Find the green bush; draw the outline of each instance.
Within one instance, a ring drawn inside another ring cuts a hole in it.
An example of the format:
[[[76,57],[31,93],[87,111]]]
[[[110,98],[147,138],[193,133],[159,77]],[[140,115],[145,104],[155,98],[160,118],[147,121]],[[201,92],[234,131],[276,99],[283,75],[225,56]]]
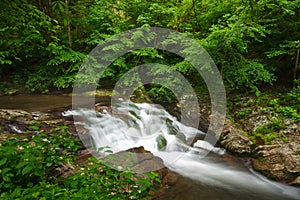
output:
[[[138,175],[128,172],[120,172],[104,165],[93,157],[89,160],[87,165],[83,165],[76,167],[73,163],[75,159],[77,150],[82,147],[80,142],[69,133],[66,126],[54,127],[49,133],[42,132],[37,135],[32,135],[32,132],[28,132],[26,137],[15,137],[9,138],[0,143],[0,199],[64,199],[68,198],[73,199],[142,199],[148,196],[150,191],[154,189],[155,184],[159,184],[159,179],[157,173],[150,172],[143,175]],[[64,178],[57,176],[58,170],[68,163],[76,168],[72,169],[74,174]],[[36,133],[39,129],[39,124],[29,127]]]

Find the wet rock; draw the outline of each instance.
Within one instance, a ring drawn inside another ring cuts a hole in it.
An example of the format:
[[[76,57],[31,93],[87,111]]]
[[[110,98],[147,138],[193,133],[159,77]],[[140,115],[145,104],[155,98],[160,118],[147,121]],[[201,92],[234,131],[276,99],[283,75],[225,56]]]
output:
[[[0,133],[6,135],[6,134],[15,133],[19,134],[24,133],[27,129],[28,125],[31,124],[32,120],[32,118],[31,114],[25,111],[21,110],[16,110],[0,109]]]
[[[37,112],[33,112],[31,113],[32,115],[34,120],[42,121],[51,119],[52,118],[53,118],[51,114],[49,113],[45,113],[38,111]]]
[[[179,175],[165,167],[162,159],[158,157],[153,155],[151,152],[146,150],[142,147],[133,148],[113,154],[104,158],[104,162],[109,165],[115,167],[120,170],[131,171],[140,174],[151,171],[154,171],[158,173],[161,180],[163,186],[170,186],[175,184]]]
[[[88,160],[91,156],[92,158],[92,156],[91,152],[87,149],[81,149],[83,150],[79,150],[77,153],[78,156],[77,157],[74,163],[77,165],[83,165],[88,166]]]
[[[142,147],[133,148],[110,155],[106,157],[102,160],[105,165],[112,166],[118,170],[131,171],[136,173],[141,176],[145,176],[144,173],[146,171],[153,171],[154,168],[158,174],[161,181],[160,187],[155,189],[158,189],[150,192],[154,197],[150,199],[155,199],[158,197],[163,196],[170,186],[176,185],[178,180],[180,176],[176,173],[165,167],[162,159],[153,155],[151,152],[146,150]],[[85,149],[78,152],[79,156],[75,162],[76,165],[88,165],[88,160],[92,155],[92,151]],[[127,154],[131,152],[133,154]],[[96,154],[99,152],[94,152]]]
[[[133,168],[136,172],[149,171],[153,171],[151,170],[156,169],[155,171],[159,174],[161,181],[162,179],[162,184],[166,186],[170,186],[175,184],[177,180],[179,175],[166,167],[165,166],[162,159],[158,157],[153,155],[150,151],[145,150],[144,147],[137,147],[139,148],[135,148],[127,150],[129,152],[134,152],[139,158],[139,163],[135,164]],[[147,159],[142,159],[142,158],[146,158]]]
[[[90,91],[83,93],[85,96],[111,96],[112,94],[112,92],[108,90],[97,90],[93,91]]]
[[[55,124],[63,122],[63,119],[59,116],[54,116],[53,113],[48,113],[37,111],[38,112],[33,112],[31,113],[23,110],[9,109],[0,109],[0,118],[5,121],[12,122],[16,122],[29,125],[29,124],[33,124],[35,121],[39,121],[44,122],[50,124]]]
[[[47,124],[50,125],[52,124],[52,125],[56,124],[60,124],[60,125],[64,124],[64,121],[61,119],[48,119],[50,120],[45,120],[41,121]]]
[[[290,181],[290,185],[299,186],[300,186],[300,176],[299,176],[296,178],[291,182]]]
[[[63,118],[60,116],[55,116],[53,112],[49,113],[37,112],[33,112],[31,113],[23,110],[11,109],[0,109],[0,131],[4,133],[12,133],[23,134],[27,131],[37,131],[30,128],[31,125],[36,126],[35,123],[38,122],[42,122],[45,124],[41,127],[40,131],[44,131],[46,132],[50,131],[53,127],[52,125],[62,125],[65,123]]]
[[[260,171],[264,174],[277,180],[292,181],[294,177],[300,174],[300,144],[298,140],[287,143],[283,143],[278,141],[277,144],[267,145],[261,145],[256,148],[255,151],[257,155],[258,159],[252,159],[253,166],[256,170]]]
[[[155,200],[183,200],[181,199],[188,200],[193,200],[198,199],[196,200],[206,199],[210,199],[208,198],[201,198],[199,194],[195,194],[199,191],[199,185],[196,181],[186,178],[182,176],[179,176],[176,182],[176,184],[171,187],[167,187],[157,191],[152,199]],[[197,191],[196,193],[194,192]]]
[[[112,109],[111,106],[105,104],[99,103],[95,105],[95,110],[99,112],[104,114],[108,113],[112,113]]]
[[[240,155],[247,155],[251,154],[252,150],[253,142],[248,138],[244,132],[236,128],[232,125],[231,124],[229,120],[227,120],[225,125],[222,131],[222,133],[220,138],[220,142],[221,146],[232,152],[236,153]]]
[[[164,165],[161,159],[157,157],[152,157],[148,159],[145,159],[138,162],[140,163],[135,164],[132,168],[133,171],[142,174],[140,173],[146,172],[153,171],[153,169],[159,169],[164,168]]]
[[[270,178],[280,181],[293,184],[297,184],[297,180],[293,180],[300,174],[300,138],[299,131],[295,130],[290,133],[287,137],[288,142],[284,142],[279,138],[275,140],[270,144],[266,144],[260,145],[254,144],[245,133],[232,125],[229,120],[227,120],[222,132],[221,136],[220,141],[221,146],[234,153],[245,156],[250,157],[252,162],[253,168],[258,171]],[[289,126],[294,126],[294,123],[289,123],[288,122]]]
[[[33,112],[31,113],[33,117],[34,120],[43,122],[47,124],[56,124],[63,123],[64,120],[63,119],[61,115],[54,111],[48,112],[44,112],[36,111],[38,112]],[[60,111],[59,113],[61,113]]]
[[[259,106],[253,102],[255,101],[248,98],[244,98],[235,103],[235,118],[238,122],[240,127],[245,131],[252,133],[259,127],[265,126],[272,133],[269,133],[270,137],[274,136],[267,142],[261,137],[256,137],[256,143],[252,145],[251,144],[252,150],[248,155],[252,162],[253,168],[270,178],[294,185],[299,185],[300,167],[300,123],[285,116],[283,120],[282,117],[276,110],[276,105],[263,105]],[[261,132],[260,134],[267,136],[268,133]],[[269,98],[263,103],[263,104],[268,102]],[[276,123],[271,122],[278,122],[276,128]]]
[[[11,121],[28,122],[32,121],[33,118],[32,117],[31,113],[28,112],[23,110],[7,109],[0,109],[0,118],[1,118],[5,120]]]
[[[6,125],[8,126],[5,127],[8,132],[13,133],[24,133],[27,129],[27,127],[28,125],[21,122],[13,122]]]
[[[4,92],[6,93],[3,94],[11,96],[15,95],[19,93],[19,90],[17,89],[10,89]]]
[[[0,132],[0,143],[2,141],[6,141],[6,140],[10,135],[10,134],[2,130]]]
[[[136,147],[138,148],[133,148],[129,149],[126,151],[121,151],[117,153],[108,156],[103,159],[105,163],[116,168],[120,170],[125,170],[133,171],[137,173],[141,173],[141,174],[148,171],[153,171],[153,169],[159,169],[164,167],[163,162],[160,158],[154,156],[151,152],[147,151],[142,147]]]
[[[178,180],[179,176],[179,175],[174,172],[173,172],[170,170],[166,170],[167,172],[165,176],[163,178],[162,184],[168,186],[172,186],[176,184]]]

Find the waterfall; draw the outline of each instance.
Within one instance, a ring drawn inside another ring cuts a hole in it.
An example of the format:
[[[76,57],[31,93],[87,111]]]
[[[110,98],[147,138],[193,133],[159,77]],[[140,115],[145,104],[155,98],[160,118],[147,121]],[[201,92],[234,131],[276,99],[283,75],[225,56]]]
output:
[[[162,106],[154,104],[142,103],[135,103],[128,101],[124,101],[115,105],[112,113],[104,112],[95,112],[95,110],[84,109],[67,111],[63,115],[73,115],[80,116],[80,121],[75,123],[84,129],[84,134],[81,134],[81,138],[86,147],[94,151],[102,150],[98,154],[102,156],[108,155],[105,152],[106,147],[109,147],[109,152],[116,153],[130,148],[142,146],[147,150],[163,159],[165,165],[174,171],[184,176],[194,180],[205,187],[220,188],[234,196],[240,195],[244,199],[273,199],[299,199],[300,195],[300,189],[271,181],[250,169],[234,162],[228,163],[222,158],[226,152],[224,149],[212,146],[207,142],[203,140],[199,140],[192,144],[193,138],[200,136],[205,136],[205,133],[181,123],[173,116],[168,113]],[[220,194],[219,199],[226,199]],[[227,199],[233,199],[232,196]]]

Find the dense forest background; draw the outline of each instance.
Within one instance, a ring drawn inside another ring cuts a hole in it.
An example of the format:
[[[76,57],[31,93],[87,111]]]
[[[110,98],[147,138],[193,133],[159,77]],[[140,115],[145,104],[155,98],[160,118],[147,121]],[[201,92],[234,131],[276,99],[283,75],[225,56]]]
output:
[[[288,87],[296,86],[299,78],[300,20],[300,0],[167,0],[149,0],[145,1],[137,0],[126,1],[122,0],[28,0],[2,0],[0,4],[1,8],[0,19],[0,63],[1,89],[12,83],[24,86],[28,91],[46,93],[54,89],[71,88],[77,72],[86,56],[91,50],[113,35],[129,29],[145,26],[153,26],[167,28],[181,32],[196,40],[207,50],[214,60],[222,75],[227,87],[234,89],[245,89],[259,94],[262,87],[274,84],[279,84]],[[116,81],[127,71],[138,64],[154,61],[164,63],[168,63],[183,74],[195,85],[199,84],[197,74],[192,67],[176,56],[155,50],[148,50],[142,49],[124,56],[113,63],[104,78]],[[132,61],[136,59],[139,63]]]
[[[19,95],[21,100],[30,101],[37,98],[32,104],[40,107],[39,97],[46,96],[47,109],[54,96],[62,96],[68,98],[81,65],[93,49],[118,33],[140,27],[160,27],[174,30],[192,38],[205,48],[213,59],[223,78],[227,94],[227,102],[226,125],[220,138],[220,146],[233,154],[245,158],[248,168],[250,159],[254,169],[275,180],[299,186],[299,164],[300,90],[300,0],[0,0],[0,95],[3,102],[14,103],[13,108],[20,108],[20,103],[10,96],[7,98],[1,95],[13,95],[19,92],[27,94]],[[123,172],[111,168],[103,162],[92,157],[88,159],[85,148],[79,139],[78,134],[88,135],[84,125],[78,132],[70,120],[70,115],[58,119],[62,108],[44,111],[39,107],[40,111],[31,113],[23,110],[0,109],[0,199],[145,199],[154,195],[160,195],[173,185],[174,176],[164,172],[167,183],[158,172],[150,172],[142,175],[131,173],[130,166],[142,166],[139,164],[126,166]],[[145,48],[132,51],[118,58],[106,69],[98,85],[104,92],[105,96],[113,95],[111,90],[125,73],[137,66],[148,63],[158,63],[178,71],[188,80],[198,96],[201,107],[199,129],[206,132],[211,117],[206,86],[197,70],[187,61],[172,53],[152,48]],[[178,116],[183,109],[177,104],[175,95],[166,86],[154,85],[139,87],[135,92],[141,94],[135,100],[149,100],[156,103],[166,104],[173,115]],[[254,181],[250,188],[236,187],[230,187],[229,195],[242,194],[255,189],[262,198],[268,195],[269,187]],[[178,178],[180,192],[170,191],[172,200],[178,194],[187,194],[198,195],[198,191]],[[185,136],[170,118],[164,117],[166,130],[172,137],[178,133],[178,140]],[[215,181],[208,181],[207,188],[204,182],[209,179],[216,180],[208,176],[201,185],[204,195],[196,196],[209,198],[212,191],[220,192],[218,185],[210,185]],[[237,159],[229,154],[224,154],[224,163],[233,170]],[[130,118],[121,112],[111,117],[131,124]],[[162,150],[169,140],[160,134],[156,141]],[[80,77],[82,86],[93,84],[93,77]],[[97,118],[111,108],[99,103]],[[221,182],[239,184],[243,179],[227,180],[226,175]],[[266,181],[282,195],[283,190],[272,182]],[[130,115],[140,120],[139,112],[128,110]],[[83,119],[89,123],[88,115],[82,113]],[[162,75],[164,69],[159,68],[155,73]],[[170,78],[168,84],[180,85]],[[223,163],[218,161],[212,170]],[[194,185],[195,180],[185,179]],[[54,95],[39,95],[43,93],[58,94]],[[102,147],[99,151],[105,150],[110,147]],[[37,93],[38,95],[27,95],[28,93]],[[238,177],[243,175],[239,169]],[[27,108],[26,102],[21,108]],[[157,120],[146,120],[153,123]],[[187,94],[185,101],[189,101]],[[192,174],[193,170],[186,170]],[[64,107],[64,111],[70,108]]]

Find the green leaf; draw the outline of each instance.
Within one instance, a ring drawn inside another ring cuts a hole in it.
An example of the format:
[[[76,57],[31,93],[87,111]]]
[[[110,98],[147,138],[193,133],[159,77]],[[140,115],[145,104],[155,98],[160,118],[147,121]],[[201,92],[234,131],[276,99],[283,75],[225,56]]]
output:
[[[22,171],[22,175],[28,174],[33,168],[33,166],[29,165],[27,165]]]
[[[2,175],[6,174],[8,171],[11,171],[11,168],[5,168],[3,169],[2,170]]]
[[[11,173],[7,173],[12,170],[9,168],[4,168],[2,171],[2,176],[4,181],[8,182],[12,179],[9,178],[15,176]]]
[[[19,162],[16,166],[17,169],[21,168],[27,164],[29,163],[23,162]]]
[[[4,158],[0,160],[0,166],[4,165],[7,161],[7,158]]]
[[[32,197],[36,198],[41,194],[38,192],[36,192],[32,194]]]
[[[29,127],[29,128],[35,131],[39,130],[39,127],[37,126],[32,125],[30,126]]]

